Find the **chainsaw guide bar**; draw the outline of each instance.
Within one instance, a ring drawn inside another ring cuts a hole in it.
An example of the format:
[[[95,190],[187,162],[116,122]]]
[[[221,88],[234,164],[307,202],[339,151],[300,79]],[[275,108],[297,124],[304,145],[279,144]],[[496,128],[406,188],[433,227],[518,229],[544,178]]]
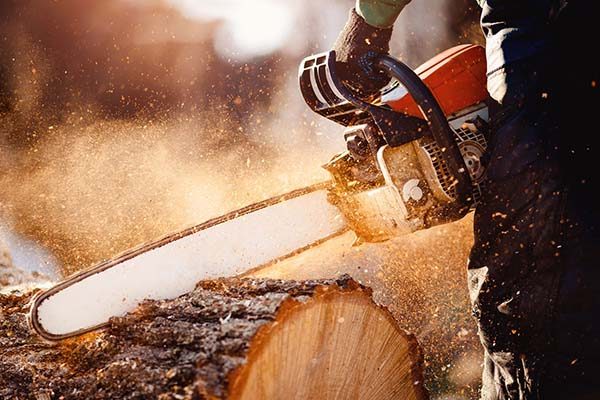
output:
[[[49,340],[61,340],[107,326],[110,317],[123,315],[132,310],[142,301],[173,298],[191,291],[199,280],[244,274],[292,256],[348,230],[345,222],[338,209],[327,201],[327,193],[333,183],[327,181],[283,194],[242,208],[181,231],[129,250],[116,257],[74,275],[34,298],[30,314],[30,323],[37,333]]]

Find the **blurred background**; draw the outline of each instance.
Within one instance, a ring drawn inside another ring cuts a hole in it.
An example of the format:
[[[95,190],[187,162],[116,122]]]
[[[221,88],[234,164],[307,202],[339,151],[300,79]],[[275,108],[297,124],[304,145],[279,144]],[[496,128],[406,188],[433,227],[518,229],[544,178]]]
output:
[[[23,276],[56,279],[145,241],[272,195],[328,177],[319,167],[344,146],[341,128],[313,114],[304,104],[297,86],[297,67],[304,56],[329,49],[345,21],[353,0],[113,0],[93,1],[65,0],[1,0],[0,7],[0,238],[18,269],[0,275],[0,285],[24,280]],[[475,398],[479,364],[474,328],[468,316],[467,297],[463,273],[470,240],[469,220],[450,232],[457,249],[453,254],[432,261],[423,256],[435,251],[436,240],[426,239],[412,250],[420,254],[420,264],[450,265],[450,274],[428,282],[454,294],[457,302],[434,300],[422,284],[423,293],[412,312],[431,313],[444,304],[448,317],[459,322],[449,336],[460,335],[458,345],[437,355],[426,351],[429,385],[437,399]],[[482,43],[476,0],[414,0],[404,11],[393,32],[392,54],[413,66],[458,43]],[[453,367],[458,352],[462,354],[464,374]],[[434,328],[419,319],[418,334]],[[9,259],[0,248],[0,266]],[[437,346],[431,338],[428,350]]]

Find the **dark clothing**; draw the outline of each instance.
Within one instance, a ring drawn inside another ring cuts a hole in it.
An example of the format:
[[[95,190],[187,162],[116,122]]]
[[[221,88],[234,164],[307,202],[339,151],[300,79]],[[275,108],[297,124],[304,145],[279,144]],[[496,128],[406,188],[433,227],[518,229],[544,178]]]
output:
[[[551,40],[549,32],[551,28],[551,23],[559,14],[564,1],[560,0],[481,0],[480,3],[482,7],[481,24],[486,40],[486,52],[488,68],[488,73],[492,74],[504,66],[529,58],[547,50],[551,45]]]
[[[573,41],[592,42],[597,38],[590,32],[599,15],[596,2],[545,0],[529,1],[483,0],[482,26],[487,38],[488,70],[488,87],[491,97],[492,130],[486,162],[485,193],[475,215],[475,242],[469,260],[469,289],[485,352],[482,400],[522,399],[600,399],[600,380],[595,379],[595,370],[600,367],[600,196],[593,193],[600,190],[600,149],[594,137],[600,133],[599,65],[573,50]],[[591,52],[598,45],[591,43]]]

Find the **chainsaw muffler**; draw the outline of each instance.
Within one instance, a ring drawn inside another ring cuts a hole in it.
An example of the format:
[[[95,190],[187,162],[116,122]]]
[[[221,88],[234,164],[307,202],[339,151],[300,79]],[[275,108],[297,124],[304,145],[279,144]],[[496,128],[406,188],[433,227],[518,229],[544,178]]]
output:
[[[466,45],[450,49],[413,71],[408,66],[389,56],[373,56],[373,64],[394,79],[392,84],[383,90],[377,98],[369,102],[359,98],[340,80],[336,73],[335,52],[331,51],[306,58],[300,66],[300,85],[305,100],[312,110],[346,127],[345,136],[348,151],[334,157],[325,167],[331,174],[335,183],[330,192],[330,200],[341,209],[349,224],[362,240],[375,242],[460,219],[475,206],[481,196],[484,167],[483,158],[487,145],[488,110],[486,105],[485,74],[485,56],[481,46]]]

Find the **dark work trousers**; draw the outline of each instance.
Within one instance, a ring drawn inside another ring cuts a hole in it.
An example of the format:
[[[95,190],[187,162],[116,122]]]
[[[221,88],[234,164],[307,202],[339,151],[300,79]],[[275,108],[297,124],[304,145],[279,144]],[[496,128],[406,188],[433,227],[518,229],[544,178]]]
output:
[[[600,399],[600,296],[600,195],[600,146],[596,143],[600,137],[599,65],[573,49],[573,41],[595,41],[596,35],[585,36],[594,24],[584,24],[589,18],[584,7],[567,10],[555,24],[546,49],[490,73],[488,87],[493,98],[491,107],[492,127],[486,159],[485,193],[475,212],[475,242],[469,259],[468,274],[469,291],[484,350],[484,367],[481,398],[485,400],[525,399],[572,399],[577,400]]]

